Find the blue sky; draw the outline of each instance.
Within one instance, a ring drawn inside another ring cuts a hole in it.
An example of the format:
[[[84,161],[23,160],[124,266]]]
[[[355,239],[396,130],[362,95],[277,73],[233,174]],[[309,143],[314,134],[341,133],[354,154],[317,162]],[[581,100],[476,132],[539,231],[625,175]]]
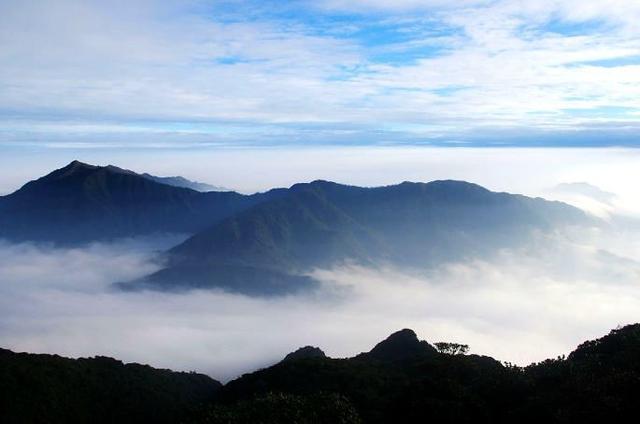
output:
[[[519,146],[640,146],[640,2],[633,0],[466,0],[453,2],[440,0],[192,1],[56,1],[5,0],[0,3],[0,149],[66,147],[201,148],[253,145],[263,146],[338,145]]]

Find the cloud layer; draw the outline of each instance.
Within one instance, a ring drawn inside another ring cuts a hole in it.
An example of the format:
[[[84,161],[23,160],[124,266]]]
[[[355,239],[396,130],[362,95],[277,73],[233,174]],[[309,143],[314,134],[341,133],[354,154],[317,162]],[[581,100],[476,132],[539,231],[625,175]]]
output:
[[[640,320],[640,250],[624,249],[621,256],[606,251],[608,240],[596,229],[591,233],[539,237],[523,250],[497,252],[491,260],[446,264],[424,275],[400,269],[368,269],[346,264],[332,269],[317,269],[311,274],[322,282],[322,289],[314,293],[273,299],[252,298],[213,291],[196,291],[182,294],[150,292],[125,293],[112,290],[111,281],[134,278],[158,268],[152,259],[154,249],[169,246],[175,239],[131,240],[110,244],[96,244],[84,249],[62,249],[45,246],[0,244],[0,346],[20,351],[48,352],[71,356],[111,355],[121,359],[184,370],[196,370],[224,380],[277,361],[295,348],[309,344],[321,346],[332,357],[350,356],[368,349],[391,332],[408,326],[430,341],[456,341],[470,344],[474,353],[490,354],[502,360],[523,364],[568,352],[579,342],[601,334],[618,325]]]

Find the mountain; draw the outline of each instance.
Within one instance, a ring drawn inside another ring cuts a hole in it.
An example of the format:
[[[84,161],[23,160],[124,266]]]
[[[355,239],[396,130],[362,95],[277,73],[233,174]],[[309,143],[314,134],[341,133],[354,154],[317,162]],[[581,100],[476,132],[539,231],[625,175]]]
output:
[[[325,353],[321,349],[317,347],[309,346],[305,346],[295,351],[290,353],[285,356],[284,361],[292,360],[296,360],[306,358],[326,357]]]
[[[486,356],[447,353],[418,338],[412,330],[406,329],[396,332],[367,352],[345,359],[328,358],[319,348],[305,347],[289,355],[277,364],[242,376],[223,386],[208,377],[192,373],[178,373],[136,364],[126,364],[110,358],[68,359],[53,355],[20,354],[0,349],[0,422],[9,424],[112,423],[271,424],[293,423],[306,424],[467,423],[587,423],[626,422],[640,411],[637,400],[640,393],[640,323],[613,330],[606,336],[582,343],[571,354],[522,367],[502,363]]]
[[[423,357],[433,356],[437,352],[435,348],[425,341],[420,341],[414,331],[410,329],[405,329],[392,334],[383,341],[379,343],[369,352],[359,355],[359,359],[366,359],[382,361],[395,361],[413,359]]]
[[[394,186],[367,188],[342,185],[325,181],[316,181],[311,183],[294,185],[282,195],[224,219],[167,252],[168,267],[129,286],[136,287],[221,287],[234,291],[271,294],[300,288],[294,284],[311,284],[305,273],[317,267],[328,267],[348,260],[365,265],[390,264],[423,270],[433,265],[490,254],[502,248],[516,246],[526,242],[532,232],[549,232],[568,225],[584,225],[590,221],[583,212],[566,204],[504,193],[496,193],[471,183],[456,181],[436,181],[429,183],[404,183]],[[273,286],[272,279],[293,283]],[[228,276],[246,274],[234,280]],[[237,280],[244,282],[236,287]]]
[[[179,373],[137,364],[126,364],[110,358],[102,357],[75,360],[52,355],[42,355],[18,353],[0,349],[0,422],[7,424],[54,423],[66,424],[79,423],[176,423],[181,421],[206,401],[210,401],[221,387],[220,383],[204,375],[192,373]]]
[[[247,196],[232,192],[213,192],[201,193],[190,189],[175,187],[153,181],[134,172],[111,166],[99,167],[75,161],[68,165],[34,181],[29,182],[16,192],[0,198],[0,237],[20,241],[27,240],[66,243],[76,243],[164,232],[183,233],[193,233],[208,227],[221,219],[234,214],[278,194],[278,191]]]
[[[488,388],[507,394],[510,387],[505,374],[509,372],[498,362],[491,359],[472,355],[456,357],[440,354],[428,343],[419,341],[410,330],[404,330],[391,336],[369,352],[345,359],[317,358],[304,358],[293,361],[285,361],[263,370],[243,376],[227,384],[219,394],[219,402],[214,408],[225,406],[232,409],[235,404],[261,398],[268,393],[282,393],[288,395],[307,397],[322,393],[340,395],[353,405],[364,423],[417,422],[441,421],[445,416],[444,412],[455,415],[462,406],[472,409],[475,402],[484,401],[488,394]],[[414,419],[409,415],[415,413],[429,419]],[[402,414],[401,409],[406,407],[409,414]]]
[[[192,181],[180,176],[166,177],[160,177],[148,174],[149,173],[139,174],[143,177],[156,182],[176,187],[186,188],[201,192],[218,191],[232,191],[223,187],[215,186],[205,183],[200,182]]]
[[[555,186],[554,191],[560,193],[583,196],[608,205],[611,205],[616,198],[616,194],[605,191],[598,187],[584,182],[575,182],[573,183],[562,183]]]
[[[305,415],[322,418],[296,421],[302,423],[420,423],[427,422],[450,423],[588,423],[621,422],[640,413],[637,399],[640,394],[640,325],[635,324],[615,330],[605,337],[582,344],[566,358],[548,360],[523,368],[501,363],[489,357],[474,355],[453,355],[439,352],[427,342],[419,341],[412,330],[403,330],[391,336],[369,352],[345,359],[334,359],[321,356],[294,358],[241,377],[225,385],[209,407],[209,420],[194,420],[200,423],[249,423],[259,418],[262,423],[280,423],[274,408],[293,417],[297,411],[305,410]],[[335,413],[334,417],[323,415],[328,403]]]

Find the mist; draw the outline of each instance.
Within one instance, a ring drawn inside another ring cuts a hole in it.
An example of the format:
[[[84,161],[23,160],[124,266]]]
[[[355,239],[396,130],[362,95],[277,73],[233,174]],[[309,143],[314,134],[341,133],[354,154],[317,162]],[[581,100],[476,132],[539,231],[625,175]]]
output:
[[[14,350],[57,354],[74,357],[104,355],[165,368],[200,371],[223,381],[278,361],[301,345],[319,345],[331,357],[346,357],[365,351],[394,331],[410,327],[429,342],[452,341],[470,344],[472,352],[523,365],[570,352],[580,341],[598,336],[619,325],[640,321],[640,251],[626,242],[638,239],[639,232],[625,232],[626,238],[607,227],[577,234],[538,235],[523,249],[498,251],[487,260],[443,264],[427,273],[389,267],[365,268],[346,262],[331,269],[316,269],[310,274],[321,283],[319,291],[274,298],[254,298],[217,291],[161,292],[123,292],[113,289],[112,282],[134,279],[159,269],[155,253],[185,238],[179,235],[123,240],[111,243],[98,243],[72,249],[26,243],[16,244],[0,243],[0,346]]]

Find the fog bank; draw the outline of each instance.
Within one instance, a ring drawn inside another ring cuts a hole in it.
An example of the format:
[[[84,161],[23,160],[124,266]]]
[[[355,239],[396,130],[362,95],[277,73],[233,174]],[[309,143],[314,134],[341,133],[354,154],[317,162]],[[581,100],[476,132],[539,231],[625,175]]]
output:
[[[368,349],[395,330],[410,327],[428,341],[455,341],[470,344],[473,352],[491,355],[501,360],[523,364],[566,353],[583,340],[603,334],[617,325],[640,321],[640,259],[632,249],[627,256],[617,256],[607,250],[597,229],[582,237],[542,236],[525,249],[500,251],[490,260],[445,264],[426,274],[391,268],[368,269],[345,263],[332,269],[316,270],[311,274],[322,282],[322,289],[314,293],[271,299],[252,298],[213,291],[194,291],[185,293],[119,292],[110,288],[110,282],[139,277],[158,268],[153,251],[167,246],[180,237],[132,240],[108,244],[94,244],[84,249],[64,249],[32,244],[0,244],[0,346],[19,351],[55,353],[72,357],[102,355],[180,370],[196,370],[224,380],[272,363],[298,347],[310,344],[322,347],[331,357],[350,356]]]

